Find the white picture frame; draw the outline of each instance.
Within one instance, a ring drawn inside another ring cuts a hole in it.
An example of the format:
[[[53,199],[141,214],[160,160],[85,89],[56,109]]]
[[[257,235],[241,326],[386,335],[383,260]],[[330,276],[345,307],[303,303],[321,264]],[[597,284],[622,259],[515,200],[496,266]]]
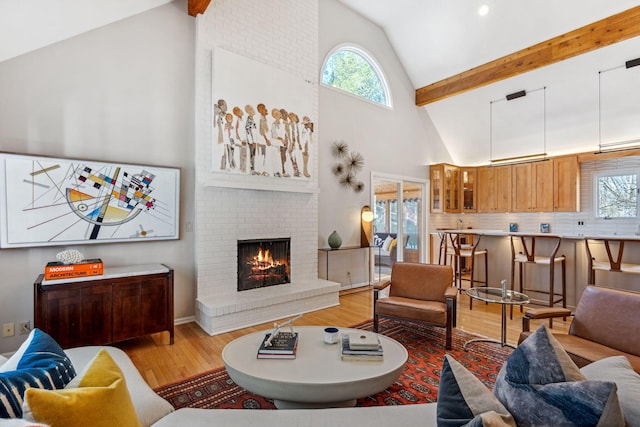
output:
[[[179,239],[180,168],[119,163],[7,153],[0,154],[0,248],[71,245],[122,242],[134,242]]]

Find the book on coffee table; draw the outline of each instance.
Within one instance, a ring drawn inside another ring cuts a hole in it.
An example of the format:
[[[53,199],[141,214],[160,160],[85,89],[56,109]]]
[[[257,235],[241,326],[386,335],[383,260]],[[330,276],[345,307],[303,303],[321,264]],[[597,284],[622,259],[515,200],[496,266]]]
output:
[[[296,354],[270,354],[258,353],[256,357],[259,359],[294,359],[296,358]]]
[[[341,358],[342,360],[375,362],[384,360],[383,354],[383,349],[380,343],[377,344],[377,348],[373,349],[352,349],[350,346],[350,334],[342,334],[341,341]]]
[[[378,356],[383,354],[383,350],[381,345],[378,341],[375,348],[369,349],[353,349],[350,345],[350,338],[348,334],[342,334],[342,354],[353,355],[378,355]]]
[[[298,332],[280,332],[270,341],[270,345],[266,345],[272,333],[267,333],[262,341],[258,351],[258,355],[295,355],[298,341]]]
[[[379,348],[380,344],[377,334],[363,331],[364,332],[353,332],[348,334],[348,338],[349,348],[352,350],[376,350]]]

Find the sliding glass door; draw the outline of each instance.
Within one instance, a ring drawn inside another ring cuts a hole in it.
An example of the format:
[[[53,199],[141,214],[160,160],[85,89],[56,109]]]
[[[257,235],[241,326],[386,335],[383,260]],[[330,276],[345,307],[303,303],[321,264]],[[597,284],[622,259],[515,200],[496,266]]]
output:
[[[424,232],[427,228],[425,207],[426,181],[392,177],[373,173],[372,178],[372,195],[374,215],[372,244],[376,246],[375,274],[383,276],[390,273],[391,267],[396,261],[425,262],[426,258]]]

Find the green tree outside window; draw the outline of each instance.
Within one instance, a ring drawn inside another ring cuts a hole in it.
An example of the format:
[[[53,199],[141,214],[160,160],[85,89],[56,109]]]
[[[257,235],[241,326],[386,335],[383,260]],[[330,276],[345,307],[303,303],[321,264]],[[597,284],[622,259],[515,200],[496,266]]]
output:
[[[366,54],[361,53],[350,47],[351,48],[342,48],[334,51],[326,61],[322,71],[322,83],[329,86],[337,88],[369,100],[390,107],[386,87],[383,79]]]

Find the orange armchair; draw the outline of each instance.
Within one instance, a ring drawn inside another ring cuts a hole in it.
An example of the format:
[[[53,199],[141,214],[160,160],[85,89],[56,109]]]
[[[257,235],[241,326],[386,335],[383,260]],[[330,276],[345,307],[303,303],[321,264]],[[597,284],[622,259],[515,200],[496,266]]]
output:
[[[374,331],[378,333],[378,317],[387,317],[427,323],[441,326],[446,328],[445,346],[447,350],[451,349],[452,339],[452,330],[456,325],[456,309],[457,289],[452,287],[453,273],[451,266],[443,265],[401,262],[393,264],[390,281],[380,282],[374,285],[373,305]],[[380,297],[380,291],[389,287],[389,293],[387,297]]]

